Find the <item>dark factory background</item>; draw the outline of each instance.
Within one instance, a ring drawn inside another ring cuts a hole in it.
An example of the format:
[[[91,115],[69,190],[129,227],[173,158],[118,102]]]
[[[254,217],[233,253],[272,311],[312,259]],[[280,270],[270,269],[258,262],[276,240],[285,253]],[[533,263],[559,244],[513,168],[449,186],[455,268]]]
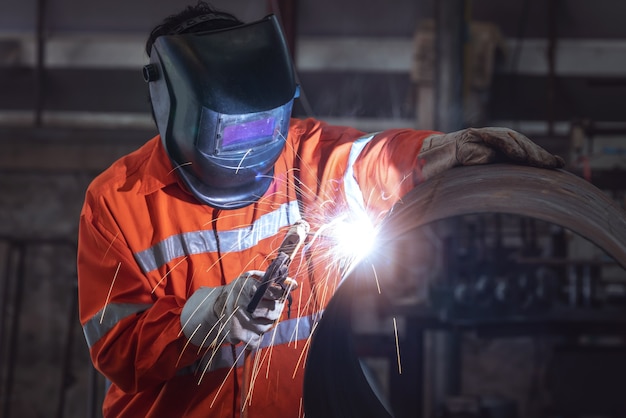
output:
[[[395,0],[383,2],[364,0],[216,0],[211,3],[250,21],[276,12],[283,23],[296,64],[302,94],[294,113],[299,117],[311,116],[373,132],[395,126],[452,131],[471,126],[504,126],[518,130],[566,160],[566,168],[608,194],[621,209],[626,205],[626,2],[619,0]],[[155,135],[141,69],[147,59],[143,48],[147,32],[165,16],[178,11],[187,2],[159,0],[143,1],[7,0],[0,5],[0,417],[96,417],[103,393],[102,380],[92,369],[77,315],[75,254],[78,219],[85,190],[92,178],[118,158]],[[458,224],[433,225],[438,237],[427,234],[418,242],[429,242],[432,257],[412,257],[417,271],[419,260],[460,265],[492,264],[492,268],[438,280],[433,272],[419,273],[427,278],[403,293],[405,306],[417,306],[431,321],[400,321],[402,339],[417,335],[411,351],[402,353],[413,392],[396,388],[394,353],[385,353],[389,333],[385,321],[368,310],[355,327],[366,343],[364,364],[376,375],[379,396],[406,405],[397,416],[454,417],[626,417],[626,323],[626,272],[596,245],[559,226],[506,215],[490,214],[465,218]],[[521,252],[533,258],[533,268],[519,276],[506,257]],[[458,246],[452,251],[442,244],[452,229]],[[413,393],[398,402],[394,393]]]

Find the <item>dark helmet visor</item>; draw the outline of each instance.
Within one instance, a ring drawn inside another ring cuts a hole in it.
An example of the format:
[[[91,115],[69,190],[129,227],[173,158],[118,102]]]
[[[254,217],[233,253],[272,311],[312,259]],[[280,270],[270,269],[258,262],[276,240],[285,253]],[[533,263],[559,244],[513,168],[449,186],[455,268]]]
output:
[[[204,154],[208,155],[221,156],[232,154],[248,153],[260,148],[264,148],[278,141],[284,141],[292,108],[293,99],[283,105],[270,110],[245,114],[223,114],[215,112],[207,108],[202,109],[199,133],[197,140],[197,149]]]

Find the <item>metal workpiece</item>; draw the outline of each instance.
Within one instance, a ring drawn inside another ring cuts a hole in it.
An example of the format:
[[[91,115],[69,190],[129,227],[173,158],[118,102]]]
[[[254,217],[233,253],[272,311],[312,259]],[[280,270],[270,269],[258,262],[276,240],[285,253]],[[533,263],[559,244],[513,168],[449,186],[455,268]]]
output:
[[[358,344],[353,324],[363,306],[356,296],[363,293],[364,284],[376,280],[384,291],[386,284],[394,281],[394,272],[388,261],[399,239],[405,247],[407,234],[444,219],[451,219],[465,215],[496,213],[518,215],[543,221],[568,229],[585,238],[602,250],[619,265],[626,268],[626,213],[609,196],[585,180],[565,170],[551,170],[508,164],[495,164],[451,169],[427,181],[409,193],[398,203],[384,220],[380,231],[378,247],[388,249],[364,266],[362,262],[343,282],[330,301],[313,335],[307,360],[304,387],[304,407],[307,418],[371,418],[422,416],[423,410],[421,381],[408,373],[396,373],[396,386],[403,393],[392,393],[384,397],[360,359],[364,348]],[[413,338],[413,348],[421,346],[421,334],[417,336],[405,335],[396,344],[405,344],[407,339]],[[390,402],[389,397],[405,396],[405,401]],[[423,364],[413,363],[414,369],[421,373]]]
[[[466,167],[449,170],[417,187],[395,206],[391,214],[385,219],[381,239],[392,240],[408,231],[438,220],[464,215],[486,213],[501,213],[525,216],[544,221],[569,229],[592,242],[602,249],[626,269],[626,213],[606,194],[585,180],[565,170],[552,170],[506,164],[493,165]]]

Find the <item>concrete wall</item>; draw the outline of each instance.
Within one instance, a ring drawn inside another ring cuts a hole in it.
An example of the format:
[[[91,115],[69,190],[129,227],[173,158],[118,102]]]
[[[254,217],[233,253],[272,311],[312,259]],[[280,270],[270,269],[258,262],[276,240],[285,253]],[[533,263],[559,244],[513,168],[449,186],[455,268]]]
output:
[[[81,174],[61,174],[14,172],[2,172],[0,180],[0,270],[2,277],[0,284],[0,323],[2,327],[0,366],[1,387],[0,415],[10,417],[86,417],[89,373],[89,360],[76,309],[75,241],[80,204],[89,177]],[[59,410],[65,410],[64,415],[56,415]]]

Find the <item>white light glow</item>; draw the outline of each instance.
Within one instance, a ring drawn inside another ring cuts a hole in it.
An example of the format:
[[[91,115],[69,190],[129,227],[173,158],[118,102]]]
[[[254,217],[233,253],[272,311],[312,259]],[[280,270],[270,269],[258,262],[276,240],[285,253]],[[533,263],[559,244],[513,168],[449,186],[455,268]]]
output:
[[[347,261],[351,264],[356,264],[367,256],[373,249],[376,237],[376,232],[374,227],[369,218],[364,214],[361,216],[346,216],[336,220],[333,225],[330,231],[335,241],[336,256],[340,259]]]

